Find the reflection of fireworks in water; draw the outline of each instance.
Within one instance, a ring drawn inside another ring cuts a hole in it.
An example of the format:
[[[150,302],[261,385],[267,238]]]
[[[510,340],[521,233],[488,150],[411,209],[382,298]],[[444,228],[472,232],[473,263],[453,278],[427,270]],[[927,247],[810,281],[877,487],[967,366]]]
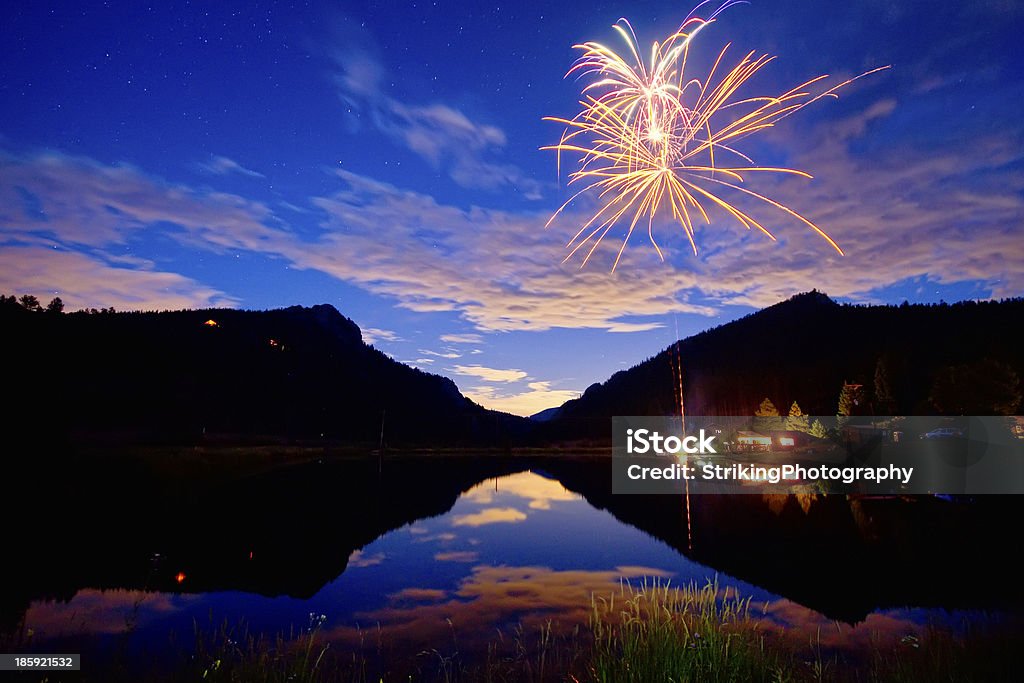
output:
[[[684,388],[683,377],[683,368],[681,360],[680,340],[674,344],[675,358],[673,363],[672,348],[668,352],[669,363],[673,373],[673,377],[676,381],[673,390],[678,404],[681,421],[681,437],[686,435]],[[685,509],[687,533],[687,548],[692,551],[693,547],[692,524],[690,502],[690,493],[689,480],[688,477],[685,481]],[[688,455],[683,454],[684,467],[689,467]],[[675,334],[678,340],[678,327]]]
[[[733,2],[726,2],[706,20],[691,14],[667,41],[654,43],[646,63],[630,23],[623,18],[613,27],[629,46],[629,59],[594,41],[574,46],[584,52],[568,72],[596,79],[583,88],[582,111],[572,119],[546,118],[567,125],[559,143],[545,148],[562,152],[580,154],[579,168],[570,173],[570,184],[581,182],[585,185],[557,210],[547,225],[574,199],[593,191],[602,205],[569,242],[567,260],[589,243],[581,266],[585,265],[607,233],[621,219],[628,220],[628,229],[611,270],[615,268],[635,227],[646,216],[648,236],[660,256],[665,259],[653,235],[653,220],[658,211],[667,209],[683,228],[696,255],[694,232],[695,218],[711,224],[706,208],[717,205],[749,230],[753,226],[774,240],[772,233],[750,215],[718,195],[730,190],[762,201],[808,225],[842,255],[837,243],[808,219],[780,203],[742,186],[744,174],[763,172],[811,177],[805,172],[788,168],[759,166],[733,146],[742,138],[769,127],[813,102],[834,95],[838,89],[862,77],[889,67],[874,69],[814,95],[807,90],[828,77],[818,76],[780,95],[733,99],[740,87],[774,58],[749,52],[730,70],[721,74],[728,45],[722,49],[704,81],[685,74],[692,40]],[[723,156],[733,163],[721,164]]]

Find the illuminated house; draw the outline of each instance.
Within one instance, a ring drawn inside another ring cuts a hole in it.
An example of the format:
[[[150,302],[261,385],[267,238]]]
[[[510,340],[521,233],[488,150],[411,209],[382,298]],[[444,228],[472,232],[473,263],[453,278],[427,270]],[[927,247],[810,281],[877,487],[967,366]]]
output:
[[[772,438],[756,432],[748,431],[737,431],[736,442],[741,450],[770,450],[772,443]]]
[[[803,432],[791,430],[773,430],[771,434],[774,444],[779,447],[784,449],[791,448],[798,446],[806,445],[809,435]]]
[[[203,325],[208,327],[215,328],[219,327],[219,324],[213,319],[209,319],[203,323]]]
[[[741,431],[737,433],[737,443],[740,449],[751,451],[771,450],[773,447],[784,450],[800,446],[806,445],[809,437],[806,433],[789,430],[772,430],[769,435],[751,431]]]

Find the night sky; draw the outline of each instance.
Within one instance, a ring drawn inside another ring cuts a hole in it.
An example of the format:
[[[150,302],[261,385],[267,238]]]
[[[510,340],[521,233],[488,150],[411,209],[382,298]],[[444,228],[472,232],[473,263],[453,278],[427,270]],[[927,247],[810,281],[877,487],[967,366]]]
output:
[[[780,237],[774,243],[721,216],[698,229],[696,258],[679,228],[667,220],[656,228],[668,259],[663,264],[644,236],[631,242],[616,272],[609,272],[618,244],[614,239],[583,269],[563,261],[565,244],[588,215],[584,203],[544,229],[548,217],[569,195],[552,153],[538,148],[558,141],[562,128],[541,118],[576,114],[579,83],[562,78],[576,56],[572,44],[592,39],[619,47],[612,23],[627,15],[644,45],[673,31],[691,8],[678,2],[416,3],[111,2],[5,3],[0,11],[0,292],[62,297],[70,309],[113,306],[119,310],[225,306],[259,309],[329,302],[359,324],[368,340],[398,360],[453,378],[465,393],[485,405],[525,415],[558,404],[681,338],[815,287],[842,301],[895,303],[1018,296],[1024,293],[1024,79],[1021,68],[1024,7],[1014,1],[821,3],[814,0],[757,0],[728,9],[695,43],[693,64],[702,69],[727,42],[734,61],[751,49],[779,56],[743,92],[774,95],[821,73],[839,80],[885,64],[893,68],[862,80],[743,144],[757,162],[806,169],[815,179],[768,178],[758,187],[822,225],[847,252],[841,257],[805,226],[762,204],[747,207]]]

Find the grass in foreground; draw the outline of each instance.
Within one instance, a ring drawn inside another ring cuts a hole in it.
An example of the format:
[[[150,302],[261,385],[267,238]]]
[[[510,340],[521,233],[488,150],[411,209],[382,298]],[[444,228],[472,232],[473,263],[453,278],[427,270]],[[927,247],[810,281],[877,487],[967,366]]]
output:
[[[655,582],[635,589],[625,584],[621,594],[593,599],[589,625],[592,635],[585,673],[588,679],[601,682],[664,681],[764,681],[787,680],[792,663],[785,653],[767,647],[765,634],[759,631],[749,615],[750,601],[731,591],[722,592],[715,583],[678,589],[666,583]]]
[[[749,599],[713,583],[678,588],[657,580],[634,587],[625,582],[618,593],[592,597],[588,623],[562,633],[549,622],[531,634],[517,628],[510,636],[493,641],[482,661],[462,659],[455,647],[451,655],[432,648],[419,653],[416,660],[381,674],[363,655],[335,651],[318,637],[319,622],[299,634],[273,641],[249,637],[241,648],[224,629],[212,639],[200,633],[192,680],[326,683],[332,681],[570,681],[580,683],[788,681],[977,681],[1020,680],[1016,658],[1024,637],[1012,629],[991,630],[975,628],[956,636],[947,628],[933,627],[895,643],[874,642],[868,650],[852,654],[827,653],[813,637],[802,647],[766,626]]]
[[[838,681],[849,682],[988,681],[1021,681],[1019,659],[1024,639],[1019,624],[975,625],[957,634],[948,627],[934,626],[895,642],[873,641],[865,651],[827,652],[813,635],[807,640],[787,636],[761,619],[761,610],[732,589],[722,589],[715,583],[677,587],[655,580],[635,587],[624,582],[617,593],[592,596],[588,622],[566,630],[549,621],[530,633],[520,627],[503,637],[500,633],[483,654],[460,655],[453,624],[450,648],[434,643],[406,660],[390,660],[381,647],[382,633],[371,635],[377,647],[352,651],[327,641],[321,628],[326,617],[311,613],[308,627],[272,638],[249,633],[245,626],[196,629],[194,647],[182,649],[179,664],[172,671],[148,672],[145,680],[281,683],[390,683],[394,681],[569,681],[575,683],[630,683]],[[114,671],[84,673],[82,680],[135,680],[118,665]]]

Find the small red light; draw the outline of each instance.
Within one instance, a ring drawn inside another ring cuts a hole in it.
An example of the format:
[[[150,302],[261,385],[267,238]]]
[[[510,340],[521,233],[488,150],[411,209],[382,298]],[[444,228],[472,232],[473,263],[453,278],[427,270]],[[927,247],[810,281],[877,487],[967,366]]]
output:
[[[180,584],[183,583],[186,578],[186,574],[184,572],[180,572],[175,575],[176,582]]]

